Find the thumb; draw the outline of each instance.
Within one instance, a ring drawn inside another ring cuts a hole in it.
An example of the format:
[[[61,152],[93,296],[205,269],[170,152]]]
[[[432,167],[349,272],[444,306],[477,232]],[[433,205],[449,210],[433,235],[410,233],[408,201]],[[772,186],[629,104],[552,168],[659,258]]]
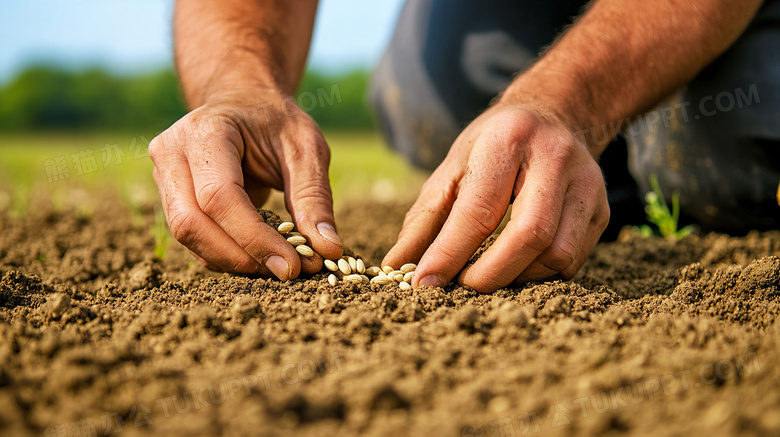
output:
[[[313,141],[293,147],[295,152],[287,155],[287,163],[288,173],[285,178],[285,199],[287,207],[300,232],[308,239],[312,248],[326,259],[336,259],[342,256],[343,250],[342,243],[337,233],[334,219],[332,194],[329,182],[328,169],[330,158],[330,150],[321,135],[317,135]]]

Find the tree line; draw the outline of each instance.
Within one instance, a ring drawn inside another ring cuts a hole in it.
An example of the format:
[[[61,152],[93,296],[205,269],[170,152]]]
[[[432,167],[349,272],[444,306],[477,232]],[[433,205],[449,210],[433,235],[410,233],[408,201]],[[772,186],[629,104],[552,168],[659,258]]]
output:
[[[0,86],[0,131],[83,130],[146,130],[161,131],[185,114],[186,110],[175,73],[169,69],[131,76],[122,76],[97,68],[80,71],[73,71],[50,65],[30,66],[5,84]],[[366,99],[366,92],[370,77],[368,71],[358,70],[338,75],[329,75],[311,71],[306,72],[295,98],[298,104],[316,120],[323,129],[372,129],[374,125],[372,114]]]

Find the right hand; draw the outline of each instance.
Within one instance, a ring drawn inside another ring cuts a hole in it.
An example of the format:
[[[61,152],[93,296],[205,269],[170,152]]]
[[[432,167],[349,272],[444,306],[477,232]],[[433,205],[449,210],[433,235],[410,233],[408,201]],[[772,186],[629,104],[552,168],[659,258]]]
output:
[[[330,151],[316,123],[289,98],[273,93],[246,92],[222,97],[193,110],[149,143],[149,154],[155,165],[154,174],[168,225],[174,237],[208,268],[219,271],[272,276],[285,280],[297,277],[301,272],[314,273],[322,268],[322,259],[318,254],[334,260],[342,255],[342,245],[336,233],[328,175]],[[271,188],[284,191],[286,206],[298,228],[317,254],[311,258],[302,258],[277,230],[267,226],[256,210],[267,200]]]

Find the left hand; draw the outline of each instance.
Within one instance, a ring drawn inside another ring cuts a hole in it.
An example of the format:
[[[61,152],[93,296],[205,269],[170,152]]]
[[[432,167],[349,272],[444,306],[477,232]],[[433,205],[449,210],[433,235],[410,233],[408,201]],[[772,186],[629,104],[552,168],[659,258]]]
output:
[[[399,266],[408,262],[419,262],[412,286],[443,286],[457,276],[460,284],[487,294],[507,285],[554,277],[571,278],[582,267],[609,221],[609,210],[604,182],[600,168],[586,146],[573,135],[570,128],[558,117],[532,104],[498,104],[485,112],[468,126],[456,140],[446,158],[424,185],[417,200],[406,216],[398,241],[385,258],[382,265]],[[511,203],[513,207],[510,221],[495,243],[472,266],[462,269],[481,244],[499,225]]]

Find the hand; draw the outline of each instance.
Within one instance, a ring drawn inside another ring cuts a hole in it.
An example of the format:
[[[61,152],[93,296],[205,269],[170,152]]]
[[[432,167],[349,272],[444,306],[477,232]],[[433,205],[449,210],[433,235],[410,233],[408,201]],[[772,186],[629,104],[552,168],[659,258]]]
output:
[[[330,152],[315,122],[289,99],[276,95],[244,93],[236,96],[228,96],[195,109],[154,139],[148,147],[155,166],[154,177],[159,189],[166,219],[174,237],[208,268],[220,271],[254,274],[273,275],[282,280],[296,278],[301,271],[312,273],[322,269],[322,257],[302,258],[280,233],[266,224],[255,209],[266,201],[271,188],[284,191],[286,206],[298,228],[316,252],[331,259],[341,256],[342,246],[336,233],[328,175]]]
[[[500,104],[491,108],[469,125],[456,140],[446,158],[424,185],[416,202],[407,214],[398,241],[383,261],[383,265],[399,266],[404,263],[419,261],[412,286],[443,286],[457,275],[460,284],[487,293],[508,285],[558,276],[569,279],[581,268],[608,223],[609,211],[603,178],[599,167],[588,150],[559,118],[527,105]],[[493,245],[472,266],[462,269],[481,244],[499,225],[510,204],[512,208],[510,221]]]

